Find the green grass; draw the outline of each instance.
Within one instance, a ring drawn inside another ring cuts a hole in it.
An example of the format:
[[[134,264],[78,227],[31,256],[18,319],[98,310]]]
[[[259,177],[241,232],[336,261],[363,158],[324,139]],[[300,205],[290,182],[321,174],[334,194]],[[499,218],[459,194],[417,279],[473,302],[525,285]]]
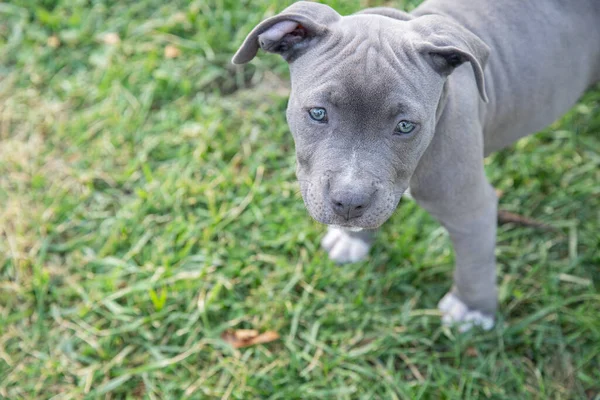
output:
[[[453,258],[447,235],[431,217],[413,203],[404,201],[379,235],[368,262],[336,267],[317,246],[325,228],[312,221],[305,211],[295,182],[293,144],[285,122],[287,67],[277,56],[263,56],[244,68],[231,67],[229,60],[251,27],[285,6],[264,0],[136,1],[31,0],[0,4],[0,397],[9,399],[74,398],[391,399],[549,399],[600,398],[600,90],[590,91],[570,113],[545,131],[489,158],[486,172],[495,186],[504,192],[500,206],[557,227],[553,232],[506,225],[500,227],[497,247],[501,303],[498,326],[490,332],[475,331],[462,335],[441,326],[435,304],[450,286]],[[278,331],[281,340],[236,351],[219,338],[229,327]],[[327,1],[345,13],[383,1]],[[167,44],[182,52],[171,60],[163,55]],[[116,33],[121,40],[113,45],[107,33]]]

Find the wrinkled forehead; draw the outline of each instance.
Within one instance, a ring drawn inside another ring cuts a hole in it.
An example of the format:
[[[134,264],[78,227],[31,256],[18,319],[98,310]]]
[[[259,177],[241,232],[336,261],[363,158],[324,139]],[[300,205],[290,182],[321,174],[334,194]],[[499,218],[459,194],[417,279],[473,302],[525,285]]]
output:
[[[292,83],[295,94],[303,97],[306,102],[318,104],[324,101],[343,107],[359,108],[363,110],[370,107],[380,108],[381,104],[391,105],[391,113],[398,112],[394,108],[402,107],[410,99],[420,98],[422,89],[417,83],[422,67],[417,61],[411,45],[406,43],[410,34],[397,29],[393,30],[368,18],[356,17],[343,17],[332,29],[330,36],[308,53],[296,61],[292,67]]]
[[[408,55],[411,46],[408,42],[409,32],[405,29],[391,28],[380,23],[378,19],[360,18],[356,16],[342,17],[339,21],[331,26],[328,35],[303,56],[298,59],[294,64],[299,64],[304,71],[313,77],[324,77],[341,78],[348,75],[354,79],[362,79],[373,78],[381,74],[389,75],[401,72],[402,68],[409,65],[412,57]]]

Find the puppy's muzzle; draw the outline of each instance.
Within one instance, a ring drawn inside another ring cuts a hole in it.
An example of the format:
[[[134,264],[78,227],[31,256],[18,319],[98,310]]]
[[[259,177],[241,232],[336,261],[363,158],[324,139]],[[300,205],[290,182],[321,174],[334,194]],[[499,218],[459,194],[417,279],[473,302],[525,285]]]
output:
[[[371,184],[362,184],[358,183],[352,183],[328,192],[328,201],[330,206],[334,213],[348,221],[361,216],[366,212],[373,202],[377,189]]]

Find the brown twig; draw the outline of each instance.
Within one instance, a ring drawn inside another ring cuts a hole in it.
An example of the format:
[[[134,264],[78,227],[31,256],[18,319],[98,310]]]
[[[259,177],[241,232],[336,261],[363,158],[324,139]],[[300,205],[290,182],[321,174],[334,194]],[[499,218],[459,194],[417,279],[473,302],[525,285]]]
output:
[[[497,214],[498,224],[506,224],[511,223],[516,224],[522,226],[532,227],[545,230],[556,230],[556,228],[531,218],[527,217],[504,210],[498,210]]]

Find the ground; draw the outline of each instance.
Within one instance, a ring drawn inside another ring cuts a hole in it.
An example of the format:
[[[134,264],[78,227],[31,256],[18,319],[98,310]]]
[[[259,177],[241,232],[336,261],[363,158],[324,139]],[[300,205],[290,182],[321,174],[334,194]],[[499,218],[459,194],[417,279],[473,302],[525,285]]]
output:
[[[497,248],[501,306],[496,327],[490,331],[475,330],[462,334],[441,325],[436,303],[451,285],[453,257],[447,235],[431,217],[411,201],[404,201],[376,239],[370,260],[338,267],[318,246],[326,228],[311,220],[304,208],[294,176],[293,142],[285,122],[287,67],[276,55],[263,55],[247,67],[232,67],[230,58],[252,26],[289,4],[265,0],[117,1],[24,0],[0,4],[0,372],[0,396],[9,399],[58,398],[185,398],[278,399],[343,398],[553,399],[600,398],[600,90],[590,91],[562,120],[486,160],[488,177],[501,193],[500,207],[542,221],[553,230],[504,225],[499,230]],[[236,350],[220,337],[226,328],[279,332],[280,340]],[[383,1],[326,1],[345,14]],[[387,2],[410,10],[416,2]]]

